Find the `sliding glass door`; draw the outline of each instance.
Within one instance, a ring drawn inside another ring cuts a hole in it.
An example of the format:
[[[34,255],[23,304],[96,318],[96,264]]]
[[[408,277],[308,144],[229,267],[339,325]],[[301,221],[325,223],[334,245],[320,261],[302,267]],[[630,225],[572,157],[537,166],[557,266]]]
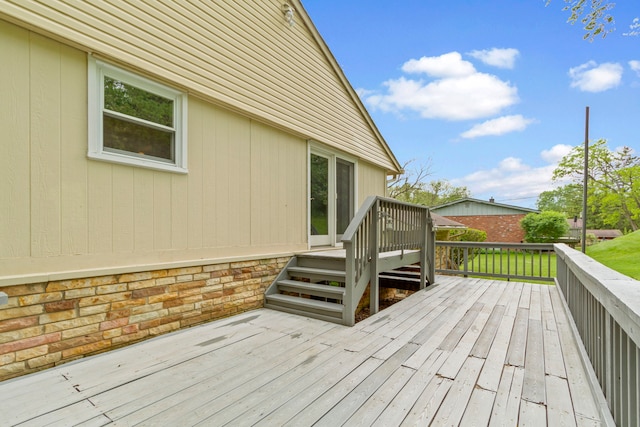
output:
[[[310,203],[309,207],[310,241],[310,246],[332,246],[339,242],[341,237],[354,215],[354,207],[355,167],[354,163],[333,154],[312,150],[309,161],[309,180]]]
[[[330,158],[312,153],[310,161],[310,235],[311,239],[310,243],[312,246],[327,245],[331,245],[330,232],[330,201],[329,196],[331,183],[329,179],[329,164]]]

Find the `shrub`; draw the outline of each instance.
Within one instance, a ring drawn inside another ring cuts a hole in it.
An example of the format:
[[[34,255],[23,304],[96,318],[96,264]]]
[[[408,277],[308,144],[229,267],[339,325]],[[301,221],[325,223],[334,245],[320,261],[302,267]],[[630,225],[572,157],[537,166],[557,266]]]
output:
[[[525,233],[525,241],[532,243],[550,243],[558,241],[558,239],[568,234],[569,228],[566,217],[562,213],[553,211],[545,211],[541,213],[531,213],[527,215],[522,219],[520,224]]]
[[[450,239],[452,241],[479,242],[485,242],[488,234],[482,230],[468,228],[465,232],[455,236]],[[449,260],[453,265],[458,266],[462,263],[464,256],[464,248],[451,248],[451,249],[448,255]],[[468,250],[468,260],[471,260],[483,250],[477,248]]]
[[[487,235],[486,231],[475,229],[470,228],[465,230],[465,232],[457,235],[449,240],[454,241],[459,241],[478,242],[482,242],[486,241]]]

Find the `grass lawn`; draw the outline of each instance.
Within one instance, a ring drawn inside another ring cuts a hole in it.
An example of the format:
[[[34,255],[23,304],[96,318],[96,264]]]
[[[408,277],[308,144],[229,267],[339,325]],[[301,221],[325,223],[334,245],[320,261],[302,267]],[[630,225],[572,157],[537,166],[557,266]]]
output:
[[[602,242],[587,248],[587,255],[610,268],[640,281],[640,230],[617,238],[613,240]]]
[[[469,269],[484,273],[499,273],[506,274],[508,272],[513,275],[523,275],[541,277],[556,277],[556,257],[555,253],[545,253],[541,256],[537,253],[533,254],[524,252],[498,253],[487,252],[478,254],[473,260],[473,264],[469,261]],[[544,283],[548,284],[551,282],[545,281],[538,281],[527,279],[525,281],[531,283]],[[498,280],[506,280],[506,278],[494,277]],[[520,281],[525,279],[510,279]]]

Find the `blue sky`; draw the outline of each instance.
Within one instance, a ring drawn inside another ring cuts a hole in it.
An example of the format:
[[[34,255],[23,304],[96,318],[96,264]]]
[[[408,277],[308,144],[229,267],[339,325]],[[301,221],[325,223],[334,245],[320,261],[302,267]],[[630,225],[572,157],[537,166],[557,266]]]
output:
[[[619,1],[611,12],[615,19],[615,32],[591,42],[583,40],[582,26],[566,24],[568,13],[562,11],[564,1],[554,0],[545,8],[545,0],[467,0],[453,1],[409,0],[395,2],[352,0],[303,0],[303,5],[401,164],[414,158],[414,166],[430,164],[431,175],[426,180],[445,179],[456,185],[469,187],[472,197],[532,208],[540,192],[554,188],[550,178],[557,161],[572,147],[584,143],[585,106],[590,106],[590,139],[607,138],[610,149],[627,145],[640,153],[640,36],[628,36],[635,18],[640,17],[640,4],[636,1]]]

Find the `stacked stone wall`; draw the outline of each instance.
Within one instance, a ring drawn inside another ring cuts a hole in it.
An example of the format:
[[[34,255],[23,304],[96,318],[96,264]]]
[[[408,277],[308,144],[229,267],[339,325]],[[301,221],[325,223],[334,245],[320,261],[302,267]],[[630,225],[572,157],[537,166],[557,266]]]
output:
[[[0,381],[115,348],[154,336],[264,306],[264,291],[290,258],[267,259],[179,268],[0,287],[0,291],[8,294],[8,304],[0,306]]]

